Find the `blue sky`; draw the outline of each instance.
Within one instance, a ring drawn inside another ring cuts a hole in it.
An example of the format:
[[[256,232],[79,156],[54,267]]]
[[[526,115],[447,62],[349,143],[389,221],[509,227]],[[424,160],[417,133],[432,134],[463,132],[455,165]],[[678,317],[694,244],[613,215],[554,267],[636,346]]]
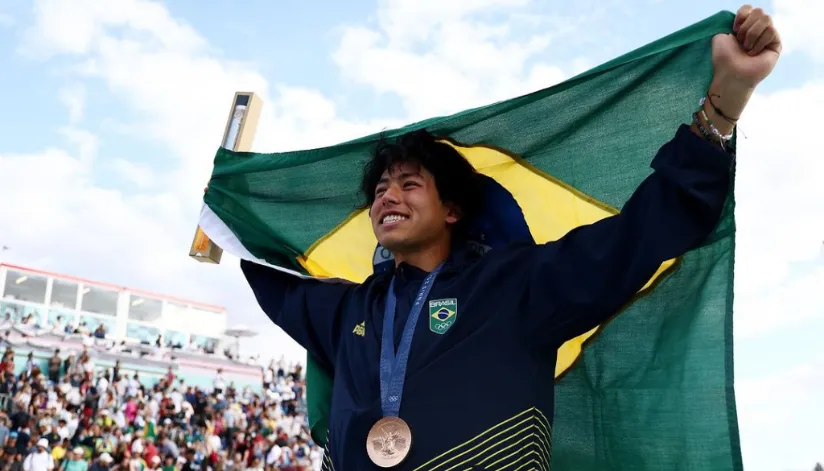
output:
[[[252,348],[300,356],[300,351],[275,328],[267,324],[245,287],[233,259],[217,267],[198,265],[185,257],[197,219],[201,194],[234,90],[254,90],[264,96],[264,110],[254,149],[269,151],[321,146],[437,114],[453,112],[545,87],[725,9],[736,11],[740,4],[727,1],[610,0],[606,1],[468,0],[294,1],[179,1],[163,3],[147,0],[6,0],[0,4],[0,98],[9,111],[0,116],[0,244],[11,246],[6,259],[22,264],[227,305],[233,321],[259,326],[262,333]],[[818,333],[824,331],[824,192],[820,182],[824,164],[815,138],[824,101],[824,31],[817,22],[824,16],[824,3],[813,0],[772,0],[762,6],[774,15],[787,47],[776,71],[759,89],[740,124],[744,134],[738,168],[738,236],[735,307],[737,392],[746,469],[811,469],[816,460],[824,461],[819,439],[824,407],[817,397],[824,388],[824,352]]]

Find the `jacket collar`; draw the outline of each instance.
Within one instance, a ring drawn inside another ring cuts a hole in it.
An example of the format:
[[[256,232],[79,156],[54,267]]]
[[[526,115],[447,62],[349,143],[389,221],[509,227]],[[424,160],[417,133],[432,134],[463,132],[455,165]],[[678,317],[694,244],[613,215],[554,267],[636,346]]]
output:
[[[454,246],[441,271],[441,274],[452,273],[458,273],[479,259],[483,255],[478,249],[470,244],[461,244]],[[423,280],[429,272],[403,262],[385,274],[385,279],[387,283],[391,280],[392,276],[397,276],[399,280],[406,281],[406,282]]]

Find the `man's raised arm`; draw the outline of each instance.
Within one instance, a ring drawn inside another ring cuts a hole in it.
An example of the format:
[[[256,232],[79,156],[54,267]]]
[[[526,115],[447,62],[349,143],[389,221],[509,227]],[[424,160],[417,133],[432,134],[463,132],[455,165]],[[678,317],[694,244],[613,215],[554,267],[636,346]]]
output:
[[[770,17],[761,10],[745,6],[739,10],[733,25],[734,34],[714,36],[712,45],[713,79],[705,98],[695,114],[691,126],[683,125],[673,139],[661,148],[651,164],[655,172],[642,183],[622,209],[620,214],[572,231],[558,241],[528,251],[525,258],[532,268],[528,270],[529,308],[528,328],[535,332],[550,333],[549,341],[556,344],[586,332],[608,319],[648,282],[662,263],[700,246],[716,226],[729,191],[733,158],[729,150],[731,134],[754,89],[773,70],[781,50],[781,42]]]
[[[529,291],[529,319],[527,328],[534,332],[550,333],[550,342],[555,344],[584,333],[603,322],[618,311],[654,274],[662,263],[699,246],[716,226],[729,190],[732,156],[697,136],[685,125],[678,130],[676,137],[661,148],[652,163],[655,172],[640,185],[619,214],[571,231],[560,240],[526,250],[523,256],[529,267],[525,272]]]

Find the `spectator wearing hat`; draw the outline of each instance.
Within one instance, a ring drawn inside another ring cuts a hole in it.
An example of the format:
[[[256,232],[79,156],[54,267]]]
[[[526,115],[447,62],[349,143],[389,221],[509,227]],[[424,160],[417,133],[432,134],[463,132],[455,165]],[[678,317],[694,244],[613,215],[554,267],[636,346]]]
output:
[[[143,471],[147,468],[147,464],[143,458],[142,455],[144,451],[144,447],[141,439],[138,439],[133,442],[131,449],[131,457],[128,462],[128,469],[124,471]]]
[[[54,471],[54,462],[51,455],[48,451],[49,442],[45,439],[39,439],[36,443],[36,449],[26,457],[23,463],[23,471]]]
[[[109,471],[111,465],[113,461],[112,457],[109,453],[105,453],[100,454],[98,458],[93,462],[88,471]]]
[[[82,447],[75,447],[63,462],[60,467],[60,471],[87,471],[88,468],[88,464],[85,458],[86,449]]]
[[[6,442],[4,449],[5,455],[10,457],[17,453],[17,449],[16,440],[18,435],[18,431],[11,431]]]

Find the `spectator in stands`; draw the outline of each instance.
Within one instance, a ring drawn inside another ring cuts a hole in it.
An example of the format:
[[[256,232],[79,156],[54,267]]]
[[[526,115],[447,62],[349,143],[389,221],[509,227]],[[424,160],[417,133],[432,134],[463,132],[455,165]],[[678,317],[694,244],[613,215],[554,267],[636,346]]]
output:
[[[104,324],[100,323],[94,332],[94,337],[100,339],[104,339],[106,338],[107,330]]]
[[[56,470],[125,471],[155,469],[167,471],[202,470],[243,471],[248,469],[285,470],[318,470],[323,452],[312,443],[308,433],[303,396],[303,378],[299,368],[290,368],[276,378],[273,367],[268,389],[261,395],[248,387],[239,391],[220,374],[209,392],[188,385],[175,375],[165,375],[155,384],[140,383],[140,376],[126,377],[118,363],[110,370],[100,369],[91,377],[87,365],[92,364],[89,352],[82,352],[76,360],[69,360],[66,377],[58,374],[57,383],[51,370],[45,376],[34,369],[15,378],[10,364],[11,374],[0,364],[0,388],[5,383],[15,399],[9,403],[10,421],[0,411],[0,445],[6,433],[5,449],[0,456],[0,471],[24,471],[22,461],[31,454],[30,443],[45,441]],[[50,359],[48,364],[60,364],[59,353]]]
[[[216,394],[221,394],[225,388],[225,380],[223,374],[223,369],[218,367],[217,373],[213,381],[213,388]]]
[[[74,352],[69,352],[68,356],[63,361],[63,372],[68,375],[70,375],[72,371],[70,371],[74,361]]]
[[[21,324],[22,326],[27,328],[31,328],[35,327],[35,322],[32,313],[29,313],[23,317]]]
[[[127,464],[128,468],[126,471],[144,471],[147,466],[147,464],[142,456],[143,452],[143,446],[141,440],[134,440],[131,450],[131,458],[129,459]]]
[[[85,458],[85,449],[82,447],[76,447],[69,455],[67,453],[68,459],[64,459],[60,467],[60,471],[87,471],[88,467],[88,464]]]
[[[111,454],[104,452],[97,457],[89,468],[89,471],[109,471],[111,464],[113,460]]]
[[[52,457],[55,462],[60,462],[66,455],[70,446],[70,442],[67,437],[56,444],[52,446]]]
[[[61,372],[62,361],[60,357],[60,349],[55,349],[53,356],[49,358],[48,367],[48,374],[49,380],[53,383],[57,383],[59,380]]]
[[[51,327],[51,332],[55,334],[64,334],[65,332],[66,326],[64,322],[64,319],[62,315],[58,315],[55,321]]]
[[[176,465],[177,459],[170,455],[165,455],[163,461],[161,468],[162,471],[180,471]]]
[[[39,439],[36,444],[36,450],[28,454],[27,455],[23,464],[23,471],[50,471],[54,470],[54,462],[51,454],[47,451],[48,447],[48,443],[46,439]]]
[[[171,365],[170,365],[167,370],[166,377],[166,381],[169,385],[173,384],[176,378],[176,377],[173,366]]]
[[[89,334],[89,330],[85,320],[81,320],[78,325],[76,329],[74,331],[75,334],[80,334],[85,336]]]

